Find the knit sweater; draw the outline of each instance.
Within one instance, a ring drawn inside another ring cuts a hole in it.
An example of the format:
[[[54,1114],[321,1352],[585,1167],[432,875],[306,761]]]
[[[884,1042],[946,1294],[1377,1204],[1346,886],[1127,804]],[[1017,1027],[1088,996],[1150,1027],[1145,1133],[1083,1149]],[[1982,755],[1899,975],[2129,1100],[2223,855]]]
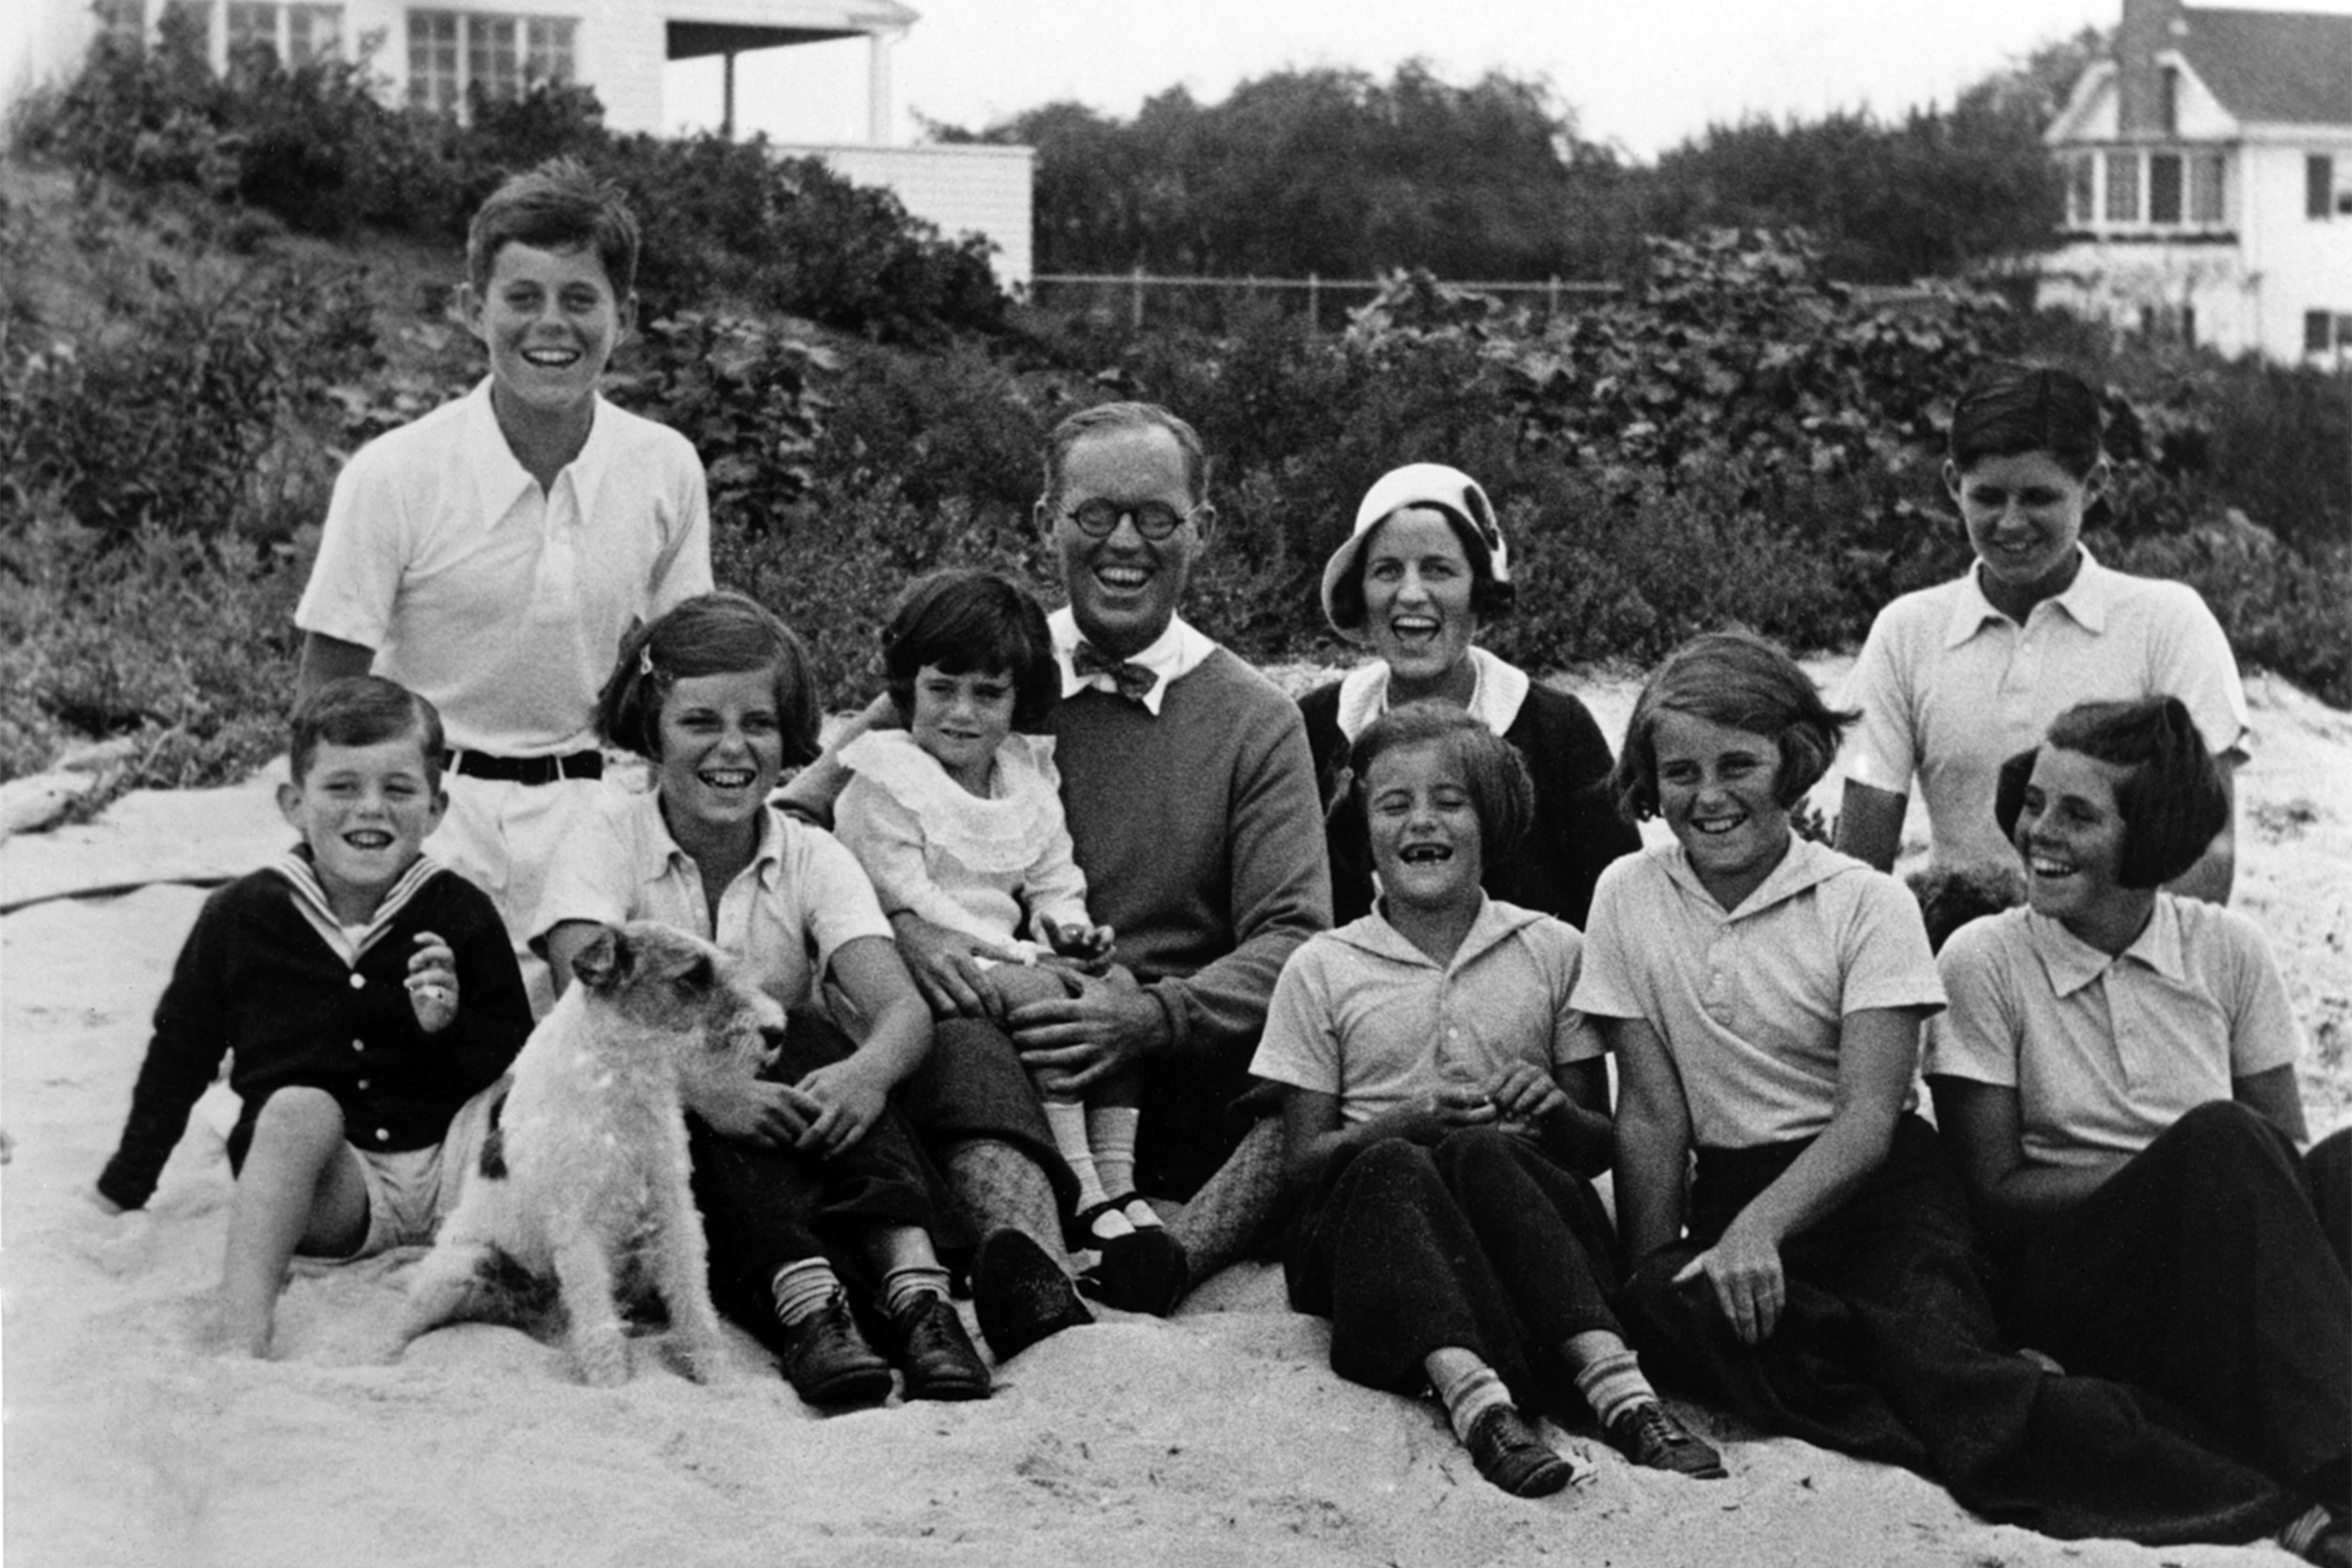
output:
[[[1482,883],[1494,899],[1554,915],[1581,929],[1587,922],[1594,885],[1608,863],[1641,847],[1640,833],[1616,812],[1608,785],[1614,760],[1607,741],[1582,702],[1569,694],[1535,684],[1502,736],[1520,754],[1534,784],[1534,810],[1531,831],[1518,852],[1487,864]],[[1373,866],[1361,801],[1353,798],[1329,810],[1327,827],[1335,917],[1343,925],[1363,917],[1373,905]],[[1339,724],[1340,683],[1334,682],[1308,693],[1299,702],[1323,798],[1330,809],[1339,771],[1347,764],[1349,744]]]
[[[335,950],[307,916],[286,874],[274,867],[251,873],[210,895],[179,956],[161,1002],[119,1148],[97,1182],[103,1195],[126,1210],[146,1204],[196,1102],[233,1050],[230,1085],[245,1103],[229,1146],[240,1161],[262,1105],[280,1087],[306,1086],[326,1090],[342,1106],[350,1143],[371,1152],[397,1152],[437,1145],[458,1107],[505,1071],[532,1027],[530,1006],[504,927],[486,895],[457,874],[427,864],[388,898],[354,963]],[[405,981],[420,931],[438,935],[454,954],[459,1007],[451,1025],[429,1036],[417,1023]]]
[[[1086,870],[1092,915],[1117,931],[1117,957],[1144,981],[1169,1016],[1177,1051],[1245,1064],[1262,1028],[1276,979],[1289,956],[1309,935],[1328,927],[1330,900],[1311,762],[1295,707],[1264,677],[1222,648],[1168,686],[1157,717],[1125,698],[1088,689],[1064,699],[1051,718],[1075,860]]]

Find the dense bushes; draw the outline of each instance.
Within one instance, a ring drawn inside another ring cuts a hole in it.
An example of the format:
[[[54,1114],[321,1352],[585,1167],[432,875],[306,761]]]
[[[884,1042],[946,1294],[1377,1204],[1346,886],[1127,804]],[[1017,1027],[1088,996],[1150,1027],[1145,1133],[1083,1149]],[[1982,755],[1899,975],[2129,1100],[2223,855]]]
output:
[[[142,52],[101,45],[75,80],[30,103],[17,130],[23,150],[144,189],[184,186],[311,234],[343,236],[363,226],[442,244],[459,239],[478,204],[505,177],[559,152],[576,155],[626,190],[649,239],[638,285],[651,313],[732,305],[804,317],[852,333],[900,342],[936,342],[956,330],[997,331],[1005,307],[981,240],[946,241],[886,192],[852,185],[815,160],[781,158],[760,138],[739,143],[708,135],[675,139],[609,133],[593,92],[581,87],[540,85],[515,101],[476,98],[464,119],[381,103],[367,55],[285,68],[266,47],[241,52],[226,76],[215,76],[204,63],[199,17],[167,12],[158,47]]]
[[[1161,400],[1195,422],[1212,452],[1220,527],[1186,609],[1205,630],[1260,659],[1332,657],[1313,582],[1366,485],[1401,460],[1449,460],[1480,476],[1499,501],[1518,565],[1521,612],[1487,634],[1497,651],[1534,667],[1654,657],[1693,631],[1738,620],[1803,649],[1851,644],[1887,597],[1958,572],[1968,548],[1938,478],[1941,429],[1963,377],[1989,354],[2054,351],[2113,388],[2116,483],[2090,537],[2103,560],[2197,585],[2245,658],[2352,705],[2352,479],[2340,461],[2352,427],[2341,381],[2192,356],[2120,353],[1964,292],[1921,291],[1891,309],[1829,281],[1804,243],[1749,233],[1653,245],[1638,288],[1553,321],[1403,273],[1336,337],[1270,311],[1230,333],[1120,333],[1092,320],[1027,317],[1020,333],[952,331],[992,309],[957,302],[943,249],[860,194],[754,149],[709,141],[631,144],[606,136],[580,99],[547,95],[419,138],[398,130],[350,192],[409,179],[445,226],[498,175],[494,161],[449,151],[494,130],[534,155],[587,137],[654,214],[642,328],[615,361],[612,396],[688,434],[710,472],[719,576],[772,602],[810,638],[836,702],[872,691],[875,627],[908,576],[950,562],[1050,572],[1030,519],[1038,440],[1070,407],[1114,395]],[[81,199],[32,199],[13,174],[0,222],[0,774],[40,765],[69,735],[147,736],[146,783],[225,778],[269,753],[292,678],[292,607],[341,456],[461,390],[481,373],[479,349],[406,275],[364,272],[251,217],[266,189],[326,176],[300,161],[248,165],[246,134],[193,115],[199,89],[150,59],[128,81],[169,111],[124,135],[63,97],[34,117],[53,151],[83,146]],[[299,87],[263,77],[261,99],[404,121],[326,81]],[[713,236],[732,225],[780,247],[766,265]],[[148,180],[127,203],[101,167]],[[427,267],[455,272],[448,233]]]

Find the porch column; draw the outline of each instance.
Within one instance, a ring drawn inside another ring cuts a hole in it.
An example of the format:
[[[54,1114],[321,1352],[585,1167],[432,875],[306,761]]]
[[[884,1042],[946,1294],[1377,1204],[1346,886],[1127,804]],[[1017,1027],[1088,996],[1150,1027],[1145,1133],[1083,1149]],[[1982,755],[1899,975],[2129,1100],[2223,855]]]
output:
[[[895,139],[889,50],[903,35],[903,29],[879,31],[869,34],[869,143],[879,146],[890,145]]]

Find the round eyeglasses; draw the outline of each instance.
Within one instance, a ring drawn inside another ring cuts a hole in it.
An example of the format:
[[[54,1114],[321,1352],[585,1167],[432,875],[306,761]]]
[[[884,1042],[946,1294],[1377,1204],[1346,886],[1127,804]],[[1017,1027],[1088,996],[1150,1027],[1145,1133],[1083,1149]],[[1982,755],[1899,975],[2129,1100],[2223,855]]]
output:
[[[1137,533],[1147,541],[1156,542],[1165,540],[1200,510],[1200,502],[1181,512],[1164,502],[1152,500],[1122,504],[1103,499],[1091,499],[1063,514],[1087,537],[1101,539],[1110,537],[1123,518],[1132,522]]]

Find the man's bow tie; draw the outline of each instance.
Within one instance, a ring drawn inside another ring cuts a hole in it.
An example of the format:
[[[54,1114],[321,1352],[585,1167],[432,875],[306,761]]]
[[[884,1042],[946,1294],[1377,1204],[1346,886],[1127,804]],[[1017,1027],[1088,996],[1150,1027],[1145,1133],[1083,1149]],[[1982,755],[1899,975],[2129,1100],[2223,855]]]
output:
[[[1142,665],[1129,661],[1112,659],[1082,639],[1075,645],[1073,656],[1073,669],[1082,679],[1102,675],[1109,677],[1120,696],[1142,704],[1157,683],[1156,673]]]

